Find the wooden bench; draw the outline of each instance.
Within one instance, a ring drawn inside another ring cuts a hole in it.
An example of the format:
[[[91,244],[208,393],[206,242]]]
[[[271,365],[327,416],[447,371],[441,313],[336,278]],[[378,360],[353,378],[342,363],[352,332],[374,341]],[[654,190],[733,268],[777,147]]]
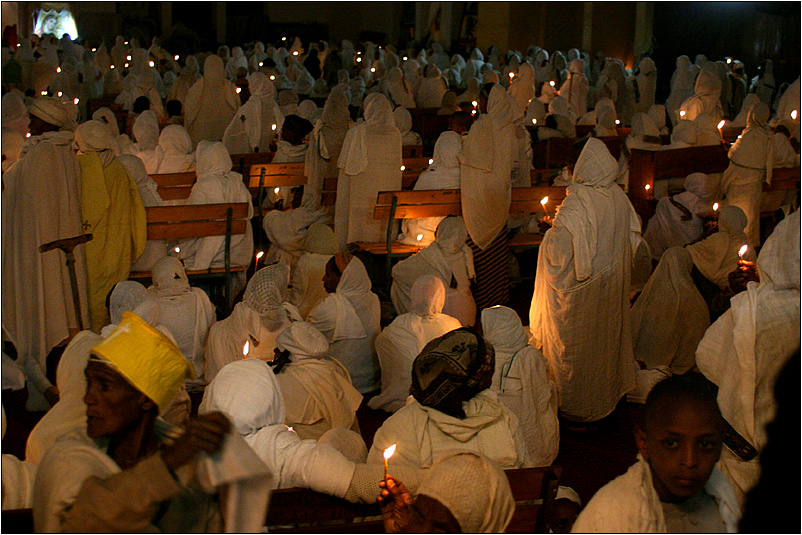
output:
[[[152,180],[157,184],[157,191],[162,200],[182,200],[188,198],[197,179],[195,171],[189,171],[191,172],[155,174],[149,175]]]
[[[534,142],[534,135],[532,144],[533,154],[533,166],[537,168],[560,168],[564,166],[569,155],[572,145],[583,138],[550,138],[543,142]],[[616,137],[597,138],[605,144],[613,157],[617,160],[620,156],[621,146],[626,138]]]
[[[225,236],[224,249],[224,267],[199,270],[187,270],[187,277],[197,279],[202,278],[223,279],[222,309],[227,315],[230,296],[231,273],[245,271],[249,266],[231,265],[230,253],[231,243],[231,236],[245,234],[249,209],[248,203],[224,203],[218,204],[150,207],[146,208],[147,228],[147,239],[172,241],[215,236]],[[130,272],[129,279],[150,281],[152,274],[148,271]]]
[[[274,152],[267,151],[265,152],[242,154],[230,154],[233,165],[233,169],[240,173],[243,177],[251,175],[251,166],[258,164],[271,164],[275,154]]]
[[[408,145],[406,146],[402,146],[402,159],[411,158],[419,158],[423,157],[423,145]]]
[[[432,154],[435,143],[440,134],[448,129],[449,125],[449,115],[438,115],[439,108],[411,108],[409,110],[412,120],[412,130],[420,135],[423,143],[423,148],[424,154]]]
[[[342,499],[305,489],[275,489],[271,494],[266,520],[266,526],[269,533],[384,533],[384,528],[380,507],[376,504],[354,504]],[[561,466],[505,470],[515,502],[515,509],[510,523],[506,529],[506,533],[547,533],[547,516],[554,504],[561,474]],[[2,510],[3,533],[33,533],[33,509]]]

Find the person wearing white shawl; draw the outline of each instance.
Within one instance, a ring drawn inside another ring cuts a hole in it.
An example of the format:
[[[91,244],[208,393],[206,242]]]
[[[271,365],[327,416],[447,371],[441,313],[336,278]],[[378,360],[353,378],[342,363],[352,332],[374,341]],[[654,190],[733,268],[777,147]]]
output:
[[[226,77],[233,82],[236,78],[236,73],[239,68],[243,68],[248,69],[248,62],[241,47],[235,46],[231,51],[231,56],[226,63],[225,70]]]
[[[459,328],[428,342],[412,363],[410,395],[405,405],[386,420],[376,432],[367,460],[368,464],[381,463],[384,449],[393,444],[397,444],[393,462],[429,469],[446,450],[463,449],[484,455],[506,469],[532,466],[518,419],[500,400],[490,387],[494,370],[494,350],[483,336],[468,328]]]
[[[404,60],[401,66],[406,84],[410,88],[413,95],[417,93],[419,87],[422,81],[421,66],[419,62],[411,58],[407,60]]]
[[[324,335],[309,323],[300,321],[290,324],[276,339],[276,357],[271,365],[281,391],[286,409],[285,424],[293,429],[301,439],[319,440],[331,428],[349,429],[358,433],[359,427],[356,417],[356,412],[362,400],[362,395],[353,387],[347,369],[337,360],[327,355],[329,345]]]
[[[597,101],[595,107],[596,121],[594,131],[596,137],[613,137],[617,136],[616,122],[617,116],[614,102],[608,98],[602,98]]]
[[[438,276],[446,287],[446,296],[443,313],[458,319],[463,326],[469,327],[474,325],[476,317],[476,306],[471,289],[471,280],[475,278],[473,255],[471,248],[466,245],[467,233],[463,219],[459,217],[449,217],[441,221],[435,233],[435,241],[414,255],[397,263],[392,270],[391,300],[397,313],[403,314],[411,311],[411,288],[419,277],[431,274]]]
[[[776,90],[776,83],[773,71],[773,61],[768,59],[759,66],[759,74],[752,78],[749,92],[757,94],[761,102],[771,107],[773,96]]]
[[[347,131],[338,162],[339,172],[335,212],[335,227],[339,250],[345,250],[346,244],[358,241],[376,242],[384,239],[386,229],[383,221],[373,219],[373,209],[378,191],[396,191],[401,189],[401,174],[402,136],[395,124],[393,112],[389,102],[383,94],[373,93],[364,100],[364,122]]]
[[[627,84],[632,86],[632,91],[635,97],[634,108],[635,112],[647,113],[650,107],[655,104],[655,97],[657,77],[657,69],[654,60],[648,57],[645,57],[640,60],[638,68],[638,74],[631,76],[627,79]]]
[[[549,102],[548,109],[550,115],[554,116],[556,123],[556,128],[563,136],[571,139],[576,138],[576,116],[570,107],[567,100],[558,94]]]
[[[311,118],[314,113],[317,109],[315,102],[310,99],[306,99],[299,104],[298,111],[298,116],[306,120],[311,122]]]
[[[704,112],[697,115],[693,122],[697,130],[697,137],[696,146],[712,146],[721,144],[721,134],[717,128],[718,120],[713,117],[709,114]]]
[[[2,96],[2,127],[10,128],[19,133],[24,139],[29,131],[30,118],[21,93],[13,90]]]
[[[424,76],[415,95],[415,100],[418,108],[434,108],[439,107],[442,101],[442,96],[448,89],[440,69],[434,64],[428,64],[424,69]]]
[[[144,73],[136,76],[131,85],[130,92],[130,100],[126,104],[125,109],[131,111],[137,98],[144,96],[149,100],[150,105],[149,109],[155,113],[158,118],[166,118],[167,114],[156,86],[152,75],[148,73]]]
[[[311,311],[328,295],[322,281],[326,269],[326,265],[337,251],[336,238],[332,229],[324,223],[318,222],[310,225],[306,232],[303,242],[304,252],[298,260],[296,268],[291,272],[291,285],[290,302],[296,305],[302,317],[306,318]]]
[[[462,326],[458,320],[442,312],[446,296],[446,290],[440,278],[432,274],[419,277],[411,287],[411,308],[409,312],[399,315],[377,336],[375,344],[381,368],[382,386],[380,394],[372,398],[368,403],[369,408],[383,410],[387,412],[396,412],[406,404],[411,382],[413,362],[424,346],[434,339]]]
[[[277,336],[293,321],[302,321],[296,308],[288,302],[289,267],[284,264],[275,264],[261,269],[250,279],[244,293],[243,301],[237,304],[229,317],[213,324],[209,331],[205,351],[205,379],[207,383],[213,380],[219,371],[228,363],[246,358],[255,358],[267,361],[273,361]]]
[[[743,128],[746,126],[747,118],[753,104],[760,100],[758,96],[754,93],[750,93],[745,96],[740,111],[736,117],[730,121],[725,122],[725,126],[729,128]]]
[[[679,120],[674,123],[674,126],[670,137],[671,143],[662,147],[662,150],[669,150],[677,148],[685,148],[695,146],[697,141],[697,128],[693,121],[685,120]]]
[[[2,173],[4,174],[19,158],[25,142],[25,138],[17,132],[17,131],[7,127],[2,127]]]
[[[410,113],[406,107],[402,106],[397,106],[393,112],[393,116],[394,122],[402,137],[402,147],[407,146],[418,146],[422,145],[422,140],[419,134],[413,131],[412,130],[412,118]]]
[[[148,175],[143,163],[138,157],[128,154],[121,154],[116,157],[123,165],[129,175],[136,185],[145,208],[172,204],[176,205],[183,202],[179,200],[171,201],[163,201],[158,192],[158,187],[155,181]],[[150,271],[155,263],[167,254],[167,240],[147,240],[143,254],[131,265],[131,272],[144,271]]]
[[[483,85],[490,84],[500,84],[500,79],[499,75],[496,71],[492,69],[489,64],[485,64],[482,69],[482,81]]]
[[[693,120],[701,113],[709,113],[717,122],[723,117],[723,113],[720,102],[721,82],[717,74],[712,73],[705,69],[702,69],[696,79],[694,87],[694,95],[680,104],[679,111],[680,117],[689,120]]]
[[[251,73],[258,72],[261,65],[259,65],[265,61],[264,60],[268,58],[268,54],[266,52],[264,43],[260,41],[256,41],[252,52],[248,60],[249,69]]]
[[[158,163],[156,153],[160,134],[159,127],[158,118],[154,112],[146,110],[134,120],[133,129],[133,135],[136,141],[132,148],[133,154],[142,160],[148,173],[151,174],[155,173]]]
[[[400,67],[392,67],[382,79],[381,84],[381,90],[395,105],[407,108],[415,108],[416,106],[414,95],[412,89],[403,72]]]
[[[529,63],[525,62],[518,68],[518,73],[508,88],[508,92],[516,101],[523,111],[526,111],[530,103],[535,97],[535,88],[534,86],[535,76],[533,67]]]
[[[684,192],[668,197],[664,197],[658,201],[654,214],[649,220],[648,225],[642,236],[648,242],[650,251],[654,260],[659,260],[665,250],[671,247],[683,246],[696,240],[701,236],[704,229],[704,222],[697,214],[711,209],[710,181],[707,175],[700,173],[691,173],[684,179]]]
[[[545,125],[547,114],[547,107],[540,99],[534,98],[529,103],[526,110],[526,114],[523,121],[523,125],[541,126]]]
[[[152,284],[147,290],[159,306],[161,314],[160,322],[173,336],[180,351],[192,364],[195,378],[186,382],[191,391],[193,386],[204,386],[204,348],[208,332],[215,319],[215,310],[207,295],[202,289],[190,287],[184,267],[180,260],[167,256],[155,263],[152,270]]]
[[[631,158],[631,152],[633,149],[654,150],[659,150],[661,147],[661,141],[659,129],[657,127],[648,115],[644,113],[637,113],[632,116],[631,125],[632,123],[631,132],[622,147],[618,162],[619,170],[616,182],[624,187],[624,191],[628,191],[629,173],[629,161]]]
[[[441,101],[440,108],[437,113],[437,115],[451,115],[454,113],[461,111],[461,109],[457,101],[457,94],[453,91],[449,90],[444,93]]]
[[[503,305],[484,309],[481,313],[482,332],[495,351],[495,368],[491,389],[497,393],[499,401],[518,417],[531,461],[534,466],[547,466],[552,464],[559,451],[558,395],[556,386],[549,377],[547,361],[539,351],[528,343],[528,330],[523,327],[517,312]]]
[[[656,104],[648,109],[646,113],[652,119],[659,131],[661,136],[668,135],[670,131],[666,125],[667,119],[665,106]]]
[[[30,462],[20,460],[16,455],[6,453],[2,455],[2,478],[0,482],[2,486],[2,510],[32,508],[36,469],[36,465]],[[4,408],[0,408],[2,416],[2,435],[4,438],[7,428],[7,422]],[[14,362],[3,353],[4,363],[3,361],[4,373],[9,362]],[[24,376],[23,383],[19,388],[24,388]],[[4,389],[8,386],[4,383]]]
[[[567,79],[560,88],[560,94],[566,98],[571,109],[576,117],[580,117],[587,113],[587,104],[588,82],[584,74],[584,62],[580,59],[573,59],[570,64],[570,70]]]
[[[730,162],[721,179],[721,191],[728,204],[740,207],[747,216],[746,234],[752,244],[756,246],[760,244],[760,198],[763,182],[771,184],[773,164],[773,146],[771,142],[771,133],[767,124],[770,113],[768,106],[761,102],[757,102],[751,107],[747,120],[747,125],[739,138],[729,149],[728,156]]]
[[[330,345],[329,355],[341,362],[349,372],[354,387],[363,394],[376,390],[379,386],[380,369],[374,346],[375,337],[380,333],[380,305],[378,297],[371,291],[371,281],[361,261],[349,254],[337,253],[327,264],[323,280],[324,286],[329,295],[308,314],[307,321],[324,334]]]
[[[304,250],[304,241],[307,230],[311,225],[317,222],[322,222],[330,218],[326,208],[314,210],[303,206],[286,210],[269,210],[262,220],[262,227],[270,243],[270,247],[264,260],[266,264],[281,262],[287,264],[294,271],[298,261]]]
[[[274,95],[275,88],[266,75],[260,72],[255,72],[248,77],[250,99],[236,111],[223,136],[222,141],[231,154],[239,154],[259,152],[268,152],[271,143],[278,133],[271,125],[278,125],[283,119]]]
[[[740,510],[731,485],[715,464],[722,454],[723,421],[714,396],[703,382],[685,377],[672,377],[659,382],[648,395],[643,425],[636,428],[637,460],[626,472],[597,491],[576,520],[571,531],[581,533],[737,533]]]
[[[174,124],[167,126],[160,132],[158,145],[155,149],[155,158],[157,162],[154,173],[158,174],[171,173],[180,173],[194,170],[195,166],[195,154],[193,150],[191,138],[183,126]]]
[[[130,155],[134,153],[133,143],[128,135],[124,134],[120,134],[119,126],[115,115],[108,107],[102,107],[95,111],[92,116],[92,120],[98,120],[104,123],[109,129],[112,136],[115,140],[118,148],[115,152],[118,156],[125,154]]]
[[[278,93],[277,100],[279,108],[282,117],[289,115],[297,115],[299,100],[298,95],[290,89],[283,89]]]
[[[221,142],[202,141],[197,147],[196,156],[197,181],[193,186],[186,204],[242,203],[247,202],[249,206],[248,218],[253,217],[252,196],[243,182],[240,174],[231,170],[232,162],[229,153]],[[179,245],[185,266],[190,270],[200,270],[212,267],[222,267],[224,260],[225,236],[211,236],[180,241]],[[253,249],[253,233],[251,225],[246,225],[245,234],[231,236],[230,249],[230,257],[231,265],[248,266],[251,261]]]
[[[460,189],[460,164],[458,156],[462,149],[462,138],[458,133],[451,131],[445,131],[439,136],[435,145],[431,164],[424,170],[416,181],[413,189],[417,191],[422,190]],[[414,218],[402,220],[398,242],[426,247],[434,241],[436,229],[444,217],[428,217],[426,218]]]
[[[468,103],[477,102],[478,105],[480,89],[480,80],[476,77],[469,77],[466,81],[466,90],[458,96],[457,101],[459,103]]]
[[[800,348],[799,324],[800,320],[800,213],[797,211],[779,223],[764,245],[757,260],[760,283],[748,282],[746,290],[731,299],[731,307],[709,328],[696,350],[696,360],[700,371],[719,388],[717,396],[724,417],[743,438],[760,452],[765,447],[767,440],[765,425],[774,418],[776,407],[773,389],[778,372],[791,355]],[[729,478],[741,503],[745,493],[759,480],[760,464],[757,456],[747,461],[740,458],[729,448],[725,448],[718,466]]]
[[[791,136],[797,140],[800,140],[800,123],[802,119],[800,116],[800,78],[797,78],[782,94],[775,111],[775,121],[787,127]],[[796,118],[791,116],[796,109]]]
[[[746,217],[741,209],[735,206],[724,206],[719,210],[718,219],[718,231],[701,241],[687,246],[696,267],[703,276],[721,289],[728,288],[728,275],[737,268],[739,257],[738,253],[742,246],[747,245],[747,250],[744,254],[743,259],[751,261],[755,259],[755,253],[753,245],[744,232],[746,224]]]
[[[182,103],[182,107],[185,107],[186,97],[193,84],[200,79],[200,68],[197,60],[194,56],[190,55],[185,58],[185,65],[181,70],[180,74],[171,87],[169,93],[168,100],[177,100]]]
[[[630,235],[640,233],[640,222],[625,194],[614,182],[618,166],[604,144],[598,139],[588,138],[573,170],[573,181],[550,229],[546,233],[540,248],[535,285],[529,316],[533,345],[543,352],[556,379],[561,399],[561,413],[571,421],[592,422],[611,414],[622,396],[635,386],[629,316],[630,271],[634,252]],[[604,314],[597,313],[601,306],[606,310]]]
[[[240,105],[239,97],[234,84],[225,78],[222,59],[215,55],[209,55],[204,62],[203,77],[194,83],[188,92],[184,102],[184,109],[185,125],[195,147],[201,140],[212,141],[221,141],[226,128]]]
[[[87,432],[77,431],[63,435],[44,457],[37,474],[33,505],[35,530],[43,532],[65,532],[216,531],[257,532],[264,521],[270,490],[271,473],[238,435],[230,432],[230,422],[220,413],[200,416],[188,425],[185,433],[157,417],[158,413],[173,397],[191,371],[187,362],[172,342],[132,313],[125,313],[121,324],[110,336],[92,348],[92,355],[86,367],[87,385]]]

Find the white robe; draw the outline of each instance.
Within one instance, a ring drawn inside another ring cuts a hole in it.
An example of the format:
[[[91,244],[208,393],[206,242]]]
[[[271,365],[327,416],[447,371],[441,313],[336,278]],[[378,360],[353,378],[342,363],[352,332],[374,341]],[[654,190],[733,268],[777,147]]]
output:
[[[233,83],[224,78],[222,58],[212,54],[204,62],[204,76],[193,84],[188,92],[184,104],[185,116],[185,125],[195,146],[202,140],[213,141],[220,141],[223,137],[226,128],[240,105],[240,101]]]
[[[685,178],[685,191],[670,198],[666,197],[658,201],[655,213],[650,220],[642,237],[648,242],[652,258],[659,260],[665,250],[670,247],[683,246],[697,239],[702,235],[704,222],[696,215],[709,209],[710,205],[708,200],[707,175],[700,173],[694,173]],[[689,210],[691,214],[691,219],[684,219],[685,214],[671,202],[672,199]]]

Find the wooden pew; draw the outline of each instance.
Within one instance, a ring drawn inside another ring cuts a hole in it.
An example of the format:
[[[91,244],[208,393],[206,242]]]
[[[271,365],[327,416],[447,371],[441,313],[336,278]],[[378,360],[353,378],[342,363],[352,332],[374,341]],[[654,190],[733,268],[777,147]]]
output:
[[[312,491],[308,489],[291,488],[274,490],[271,495],[265,525],[270,533],[383,533],[384,529],[380,507],[376,504],[354,504],[342,499]],[[515,502],[515,508],[512,519],[507,528],[506,533],[547,533],[546,522],[549,511],[553,508],[561,474],[561,466],[505,470]],[[33,533],[33,509],[2,510],[3,533]]]
[[[449,122],[449,116],[436,114],[440,108],[411,108],[409,111],[412,118],[412,130],[421,136],[423,143],[423,150],[425,154],[432,154],[434,145],[438,137],[443,131],[448,130]]]
[[[230,257],[231,239],[233,235],[245,234],[248,221],[248,203],[226,203],[218,204],[150,207],[146,208],[147,226],[147,239],[172,241],[213,236],[225,236],[224,248],[224,267],[199,270],[187,270],[188,278],[223,279],[223,295],[222,308],[227,314],[230,295],[231,274],[235,272],[246,271],[248,266],[232,265]],[[130,272],[129,279],[150,281],[152,274],[148,271]]]
[[[423,157],[423,145],[408,145],[406,146],[402,146],[402,159],[413,158],[419,158]]]
[[[537,168],[560,168],[564,166],[568,157],[572,145],[583,138],[550,138],[543,142],[532,142],[533,154],[533,166]],[[605,144],[613,157],[617,160],[620,156],[621,148],[625,138],[617,137],[604,137],[599,139]]]
[[[176,173],[154,174],[148,176],[157,183],[157,191],[163,200],[182,200],[188,198],[196,181],[196,174],[194,170],[189,172]]]
[[[258,164],[267,164],[272,162],[275,154],[274,152],[267,151],[265,152],[242,154],[231,154],[231,158],[233,165],[233,169],[238,172],[244,177],[251,175],[251,166]]]
[[[724,172],[729,164],[726,145],[713,145],[654,151],[639,149],[633,149],[629,167],[629,195],[646,200],[652,197],[655,181],[662,179],[684,177],[694,172],[699,172],[708,174]]]

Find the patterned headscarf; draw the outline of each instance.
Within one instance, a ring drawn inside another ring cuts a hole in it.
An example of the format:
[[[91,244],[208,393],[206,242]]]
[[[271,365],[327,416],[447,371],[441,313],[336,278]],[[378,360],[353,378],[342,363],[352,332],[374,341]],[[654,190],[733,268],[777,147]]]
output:
[[[470,328],[460,328],[452,331],[428,343],[414,361],[410,393],[421,404],[438,410],[455,418],[465,418],[462,402],[470,400],[477,394],[490,386],[495,366],[495,356],[493,348],[482,335]]]

